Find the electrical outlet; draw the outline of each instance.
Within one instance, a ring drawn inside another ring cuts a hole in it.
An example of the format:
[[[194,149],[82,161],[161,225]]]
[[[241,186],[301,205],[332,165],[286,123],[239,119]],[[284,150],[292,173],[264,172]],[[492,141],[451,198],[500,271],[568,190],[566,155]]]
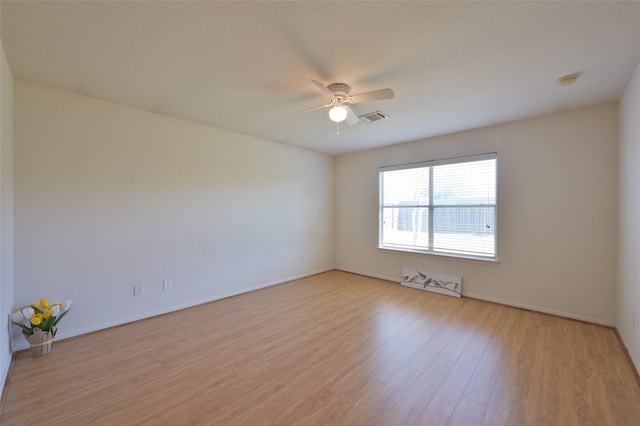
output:
[[[173,290],[173,286],[172,281],[171,279],[167,279],[163,280],[163,291],[171,291]]]
[[[144,286],[141,284],[134,284],[133,287],[133,295],[136,296],[140,296],[144,294]]]

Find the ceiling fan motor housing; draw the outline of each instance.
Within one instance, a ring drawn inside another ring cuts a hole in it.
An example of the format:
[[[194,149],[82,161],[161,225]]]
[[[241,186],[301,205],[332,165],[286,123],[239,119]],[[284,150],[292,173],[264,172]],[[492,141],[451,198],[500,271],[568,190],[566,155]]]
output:
[[[334,83],[327,86],[327,89],[331,92],[337,97],[348,98],[350,89],[350,86],[346,84],[342,83]]]

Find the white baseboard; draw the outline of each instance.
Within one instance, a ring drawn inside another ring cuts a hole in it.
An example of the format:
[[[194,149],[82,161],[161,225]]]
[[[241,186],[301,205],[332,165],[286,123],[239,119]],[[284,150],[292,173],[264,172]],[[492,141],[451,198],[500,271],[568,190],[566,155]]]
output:
[[[624,344],[626,348],[633,365],[635,368],[637,374],[640,375],[640,359],[635,353],[632,349],[629,348],[623,340],[623,344]]]
[[[464,286],[463,289],[462,296],[490,302],[548,314],[571,319],[592,323],[609,327],[613,327],[616,325],[612,322],[586,316],[575,314],[568,312],[531,305],[483,295],[464,291]],[[335,268],[338,270],[390,281],[400,284],[400,275],[393,277],[386,276],[360,271],[341,268]]]
[[[395,283],[400,283],[400,275],[393,277],[388,276],[384,275],[374,274],[367,272],[337,267],[335,269],[340,271],[352,273],[369,277],[376,278],[388,281],[391,281]]]
[[[2,368],[0,380],[0,397],[4,395],[4,393],[6,381],[11,364],[13,360],[13,356],[11,356],[6,366],[2,366]]]
[[[281,284],[290,281],[307,277],[321,273],[333,270],[333,268],[329,268],[311,272],[307,274],[286,278],[249,287],[243,288],[235,292],[230,292],[219,294],[209,298],[194,301],[176,305],[127,317],[112,321],[105,322],[94,326],[69,331],[59,330],[56,336],[56,341],[78,336],[129,323],[177,311],[231,297],[257,290]],[[28,349],[29,346],[25,339],[20,339],[14,342],[14,351]]]
[[[85,328],[65,332],[61,329],[55,339],[61,340],[105,329],[180,310],[253,291],[283,283],[289,281],[303,278],[332,270],[334,268],[328,268],[300,275],[241,289],[236,292],[230,292],[216,295],[210,298],[185,303],[116,320]],[[615,324],[611,322],[576,314],[512,301],[463,291],[463,296],[500,304],[558,316],[606,326],[614,328]],[[400,276],[395,277],[377,274],[356,270],[336,267],[337,270],[389,281],[400,284]],[[29,347],[24,338],[14,342],[14,350],[23,350]],[[640,360],[633,352],[629,351],[630,356],[639,372]],[[8,370],[8,365],[2,375],[3,384]]]
[[[617,326],[616,329],[617,333],[622,344],[625,348],[631,361],[632,365],[635,369],[639,377],[640,375],[640,357],[635,353],[633,348],[626,343],[624,334],[620,332],[620,330]]]
[[[610,327],[614,327],[614,323],[612,322],[568,312],[531,305],[497,298],[490,297],[473,293],[463,292],[463,296],[476,299],[495,303],[519,308],[552,315],[586,322]]]

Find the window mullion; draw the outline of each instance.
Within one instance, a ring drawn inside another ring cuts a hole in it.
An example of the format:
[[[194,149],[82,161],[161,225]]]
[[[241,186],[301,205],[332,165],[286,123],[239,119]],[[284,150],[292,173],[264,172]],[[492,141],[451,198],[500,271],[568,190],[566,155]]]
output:
[[[434,189],[433,174],[433,167],[429,167],[429,187],[428,191],[429,197],[428,206],[428,246],[430,251],[434,251],[434,230],[433,193]]]

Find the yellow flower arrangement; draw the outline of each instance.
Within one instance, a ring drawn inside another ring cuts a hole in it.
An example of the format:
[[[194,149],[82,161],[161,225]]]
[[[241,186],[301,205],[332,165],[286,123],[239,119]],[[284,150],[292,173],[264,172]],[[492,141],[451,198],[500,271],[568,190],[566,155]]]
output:
[[[15,312],[11,316],[11,322],[15,325],[21,328],[24,335],[30,337],[36,328],[44,332],[52,332],[55,334],[55,328],[60,321],[69,311],[72,301],[67,299],[66,302],[50,304],[46,298],[42,298],[39,302],[31,305]]]

